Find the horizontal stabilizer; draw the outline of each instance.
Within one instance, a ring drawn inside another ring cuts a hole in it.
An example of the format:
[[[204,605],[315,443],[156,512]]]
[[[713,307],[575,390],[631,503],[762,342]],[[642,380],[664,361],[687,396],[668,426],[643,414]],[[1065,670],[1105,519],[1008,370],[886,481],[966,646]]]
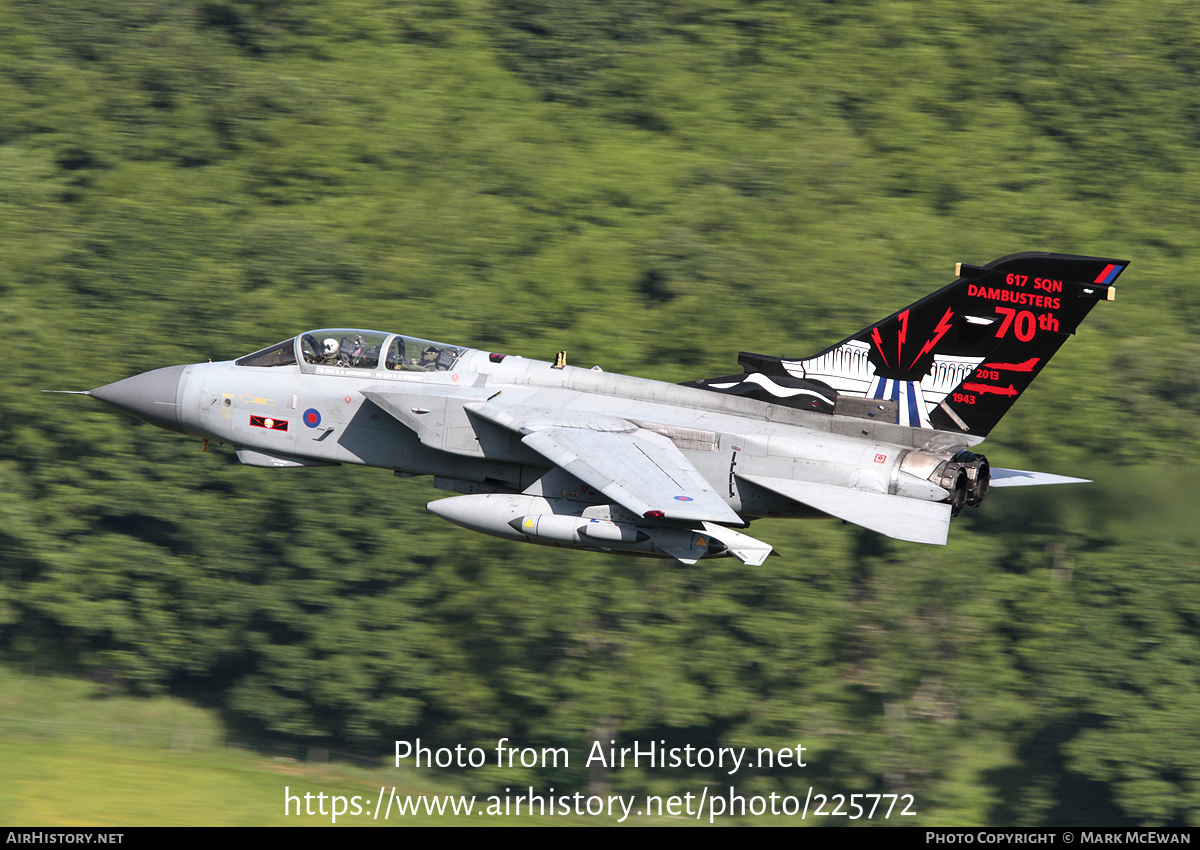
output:
[[[991,467],[990,487],[1011,487],[1060,484],[1091,483],[1089,479],[1084,479],[1046,473]]]
[[[946,545],[952,508],[947,502],[932,502],[881,493],[807,482],[739,474],[738,477],[832,516],[899,540],[929,544]]]

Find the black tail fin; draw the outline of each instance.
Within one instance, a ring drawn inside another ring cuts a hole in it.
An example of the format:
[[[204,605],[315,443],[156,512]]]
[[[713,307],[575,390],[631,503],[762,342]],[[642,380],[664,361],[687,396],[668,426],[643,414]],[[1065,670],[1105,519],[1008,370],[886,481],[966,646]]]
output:
[[[1113,300],[1114,282],[1129,262],[1122,260],[1037,252],[1007,255],[982,267],[958,264],[957,281],[810,358],[795,360],[743,353],[738,359],[747,373],[784,376],[828,386],[838,392],[837,408],[854,408],[853,398],[879,400],[899,424],[986,436],[1100,299]]]

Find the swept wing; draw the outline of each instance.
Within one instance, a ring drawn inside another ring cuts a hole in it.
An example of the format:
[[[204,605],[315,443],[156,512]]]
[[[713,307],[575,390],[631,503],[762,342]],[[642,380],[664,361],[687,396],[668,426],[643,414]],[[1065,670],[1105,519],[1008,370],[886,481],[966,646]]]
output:
[[[522,435],[522,442],[554,464],[637,515],[692,522],[711,521],[742,526],[745,522],[725,503],[671,440],[620,418],[559,410],[552,413],[535,408],[489,402],[466,407],[471,413]]]

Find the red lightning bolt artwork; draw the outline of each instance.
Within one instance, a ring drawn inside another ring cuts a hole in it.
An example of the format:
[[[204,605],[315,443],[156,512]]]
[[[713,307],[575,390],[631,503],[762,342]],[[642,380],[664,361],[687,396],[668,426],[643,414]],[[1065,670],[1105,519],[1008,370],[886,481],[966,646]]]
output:
[[[888,362],[886,357],[883,352],[882,340],[879,331],[878,326],[872,330],[872,338],[875,342],[876,348],[885,365],[890,369],[890,365]]]
[[[923,355],[932,350],[945,334],[951,329],[951,325],[950,321],[953,315],[953,308],[947,308],[946,312],[935,329],[935,335],[926,342],[917,355],[910,364],[910,369]]]

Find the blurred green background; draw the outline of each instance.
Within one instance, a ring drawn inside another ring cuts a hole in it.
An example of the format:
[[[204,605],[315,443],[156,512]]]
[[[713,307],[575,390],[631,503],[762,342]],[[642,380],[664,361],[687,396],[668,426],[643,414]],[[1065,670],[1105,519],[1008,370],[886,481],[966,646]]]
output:
[[[0,417],[0,660],[14,671],[5,688],[35,688],[30,674],[68,674],[98,684],[92,701],[176,697],[206,708],[223,734],[272,745],[388,755],[396,738],[491,748],[498,738],[585,752],[591,740],[665,740],[670,745],[807,747],[808,768],[737,777],[741,793],[914,793],[921,824],[1200,824],[1200,529],[1194,493],[1200,462],[1200,300],[1189,280],[1200,253],[1200,7],[1191,2],[603,0],[107,0],[5,0],[0,5],[0,314],[6,350]],[[573,363],[675,382],[734,372],[738,350],[807,356],[951,281],[954,262],[981,263],[1025,249],[1131,259],[1115,304],[1102,304],[983,448],[995,465],[1091,476],[1096,485],[1000,492],[956,522],[947,548],[897,543],[839,523],[762,521],[754,530],[783,554],[757,569],[726,559],[691,566],[508,544],[448,526],[422,509],[439,491],[377,470],[259,470],[86,400],[40,394],[41,389],[89,389],[158,366],[239,356],[313,326],[364,326],[545,359],[566,348]],[[675,794],[732,782],[722,771],[587,770],[575,763],[568,770],[464,772],[447,780],[482,794],[503,783]]]

